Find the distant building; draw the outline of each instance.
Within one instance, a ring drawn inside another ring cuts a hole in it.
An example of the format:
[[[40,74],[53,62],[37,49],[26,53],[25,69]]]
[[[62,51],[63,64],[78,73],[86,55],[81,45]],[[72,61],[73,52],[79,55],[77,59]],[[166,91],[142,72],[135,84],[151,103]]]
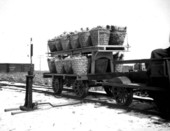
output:
[[[146,69],[145,64],[141,63],[136,63],[134,66],[134,70],[139,71],[145,71]]]
[[[122,70],[122,72],[129,72],[133,70],[133,66],[125,65],[123,65]]]

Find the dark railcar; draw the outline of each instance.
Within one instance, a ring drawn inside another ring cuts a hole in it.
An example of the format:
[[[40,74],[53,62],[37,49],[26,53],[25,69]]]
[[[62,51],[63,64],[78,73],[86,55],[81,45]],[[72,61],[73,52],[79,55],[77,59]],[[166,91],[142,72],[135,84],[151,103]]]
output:
[[[0,72],[6,72],[4,73],[13,72],[28,72],[30,68],[31,64],[21,63],[0,63]]]

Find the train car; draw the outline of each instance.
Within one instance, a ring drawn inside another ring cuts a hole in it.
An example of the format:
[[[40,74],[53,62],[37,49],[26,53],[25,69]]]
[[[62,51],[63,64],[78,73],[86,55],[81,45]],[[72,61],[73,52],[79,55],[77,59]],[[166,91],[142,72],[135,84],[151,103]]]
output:
[[[56,94],[61,94],[63,89],[63,85],[71,85],[73,89],[78,97],[83,98],[87,96],[88,95],[88,91],[90,87],[94,87],[103,86],[103,87],[108,95],[110,95],[115,99],[117,103],[121,105],[128,106],[131,104],[133,97],[133,93],[140,90],[143,91],[147,91],[150,96],[154,99],[159,108],[162,112],[168,112],[170,108],[169,109],[170,101],[169,93],[170,85],[170,58],[162,59],[148,59],[134,60],[130,60],[114,61],[112,55],[112,54],[106,47],[112,48],[110,47],[112,46],[105,46],[104,50],[99,49],[95,52],[96,47],[93,49],[92,47],[84,52],[90,52],[92,51],[94,56],[93,60],[91,63],[91,72],[87,74],[83,75],[69,74],[45,73],[44,74],[44,78],[52,78],[53,84],[53,89]],[[95,65],[96,60],[100,58],[104,58],[104,57],[109,59],[110,65],[110,66],[115,67],[114,65],[138,63],[146,63],[150,64],[151,68],[151,71],[149,75],[146,70],[132,71],[132,70],[128,72],[115,72],[114,68],[110,68],[110,72],[100,73],[95,73]],[[111,50],[111,52],[116,51],[122,51],[120,50],[116,50],[117,46],[113,47],[112,45],[113,50]],[[60,55],[65,52],[63,52],[63,51],[59,53]],[[73,54],[73,51],[69,52]],[[82,51],[82,49],[78,49],[81,51]],[[77,50],[76,50],[77,53],[79,51]],[[122,48],[124,48],[123,45]]]
[[[0,63],[0,72],[8,73],[11,72],[28,72],[30,68],[31,64],[23,63]]]
[[[125,52],[128,46],[120,45],[108,45],[99,43],[95,45],[83,47],[73,49],[57,50],[49,53],[51,57],[56,58],[54,57],[60,58],[60,64],[53,63],[48,65],[55,66],[58,68],[63,69],[61,59],[70,56],[71,59],[78,55],[85,56],[87,58],[83,64],[83,57],[78,59],[77,63],[71,62],[72,67],[76,63],[80,65],[75,66],[74,70],[78,70],[71,73],[62,72],[57,70],[57,69],[53,72],[44,73],[43,78],[52,78],[52,86],[55,94],[61,94],[64,86],[68,86],[68,85],[72,87],[77,97],[82,98],[87,97],[89,88],[93,87],[97,88],[102,86],[107,94],[116,100],[117,104],[124,106],[129,106],[132,102],[133,98],[133,94],[137,91],[146,91],[149,95],[153,99],[160,110],[164,114],[168,114],[170,117],[170,58],[160,59],[151,59],[129,60],[119,60],[114,56],[118,52]],[[139,65],[143,68],[132,70],[134,69],[128,70],[130,71],[122,72],[125,70],[117,70],[117,68],[129,64],[133,64],[137,66]],[[86,72],[80,73],[76,72],[84,70],[84,65],[86,68]],[[144,68],[145,65],[149,65],[150,71]],[[103,59],[107,59],[109,61],[99,61]],[[68,63],[64,65],[70,65]],[[107,68],[104,66],[107,65]]]

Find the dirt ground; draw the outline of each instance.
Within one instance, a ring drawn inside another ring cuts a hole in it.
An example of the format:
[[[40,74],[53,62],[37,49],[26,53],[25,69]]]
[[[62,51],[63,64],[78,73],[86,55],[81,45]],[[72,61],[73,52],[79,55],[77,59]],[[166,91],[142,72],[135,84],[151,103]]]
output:
[[[55,96],[45,93],[37,92],[33,92],[33,102],[41,103],[48,102],[52,103],[54,105],[58,105],[58,107],[52,107],[47,104],[42,105],[38,105],[38,109],[34,110],[34,111],[18,113],[20,110],[11,111],[7,112],[3,111],[6,109],[13,108],[17,108],[24,105],[25,97],[25,90],[22,88],[18,88],[14,86],[8,86],[1,83],[0,90],[0,131],[48,131],[58,130],[61,131],[170,131],[170,122],[166,121],[157,115],[154,115],[154,113],[147,113],[141,112],[137,110],[129,110],[125,108],[120,108],[115,105],[113,100],[109,99],[105,97],[100,97],[88,96],[87,99],[94,99],[97,101],[93,102],[89,101],[83,102],[77,99],[74,99],[70,97],[59,96]],[[135,107],[139,109],[151,108],[152,105],[148,103],[142,103],[134,101],[131,105],[131,107]],[[47,89],[40,89],[45,90],[51,91],[49,88]],[[15,115],[11,115],[11,113],[16,113]],[[104,105],[99,101],[103,101]],[[39,89],[39,87],[36,88]]]

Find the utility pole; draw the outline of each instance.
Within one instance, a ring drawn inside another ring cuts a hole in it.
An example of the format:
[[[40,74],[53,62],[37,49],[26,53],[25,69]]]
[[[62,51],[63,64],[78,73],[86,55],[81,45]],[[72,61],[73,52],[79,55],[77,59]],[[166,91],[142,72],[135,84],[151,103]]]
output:
[[[128,52],[130,50],[128,49],[132,46],[129,45],[128,37],[128,33],[126,33],[127,42],[127,46],[126,47]]]
[[[33,50],[32,38],[30,38],[30,63],[32,66],[32,62]]]
[[[41,72],[41,60],[43,56],[44,55],[40,55],[38,56],[39,60],[39,68]]]

